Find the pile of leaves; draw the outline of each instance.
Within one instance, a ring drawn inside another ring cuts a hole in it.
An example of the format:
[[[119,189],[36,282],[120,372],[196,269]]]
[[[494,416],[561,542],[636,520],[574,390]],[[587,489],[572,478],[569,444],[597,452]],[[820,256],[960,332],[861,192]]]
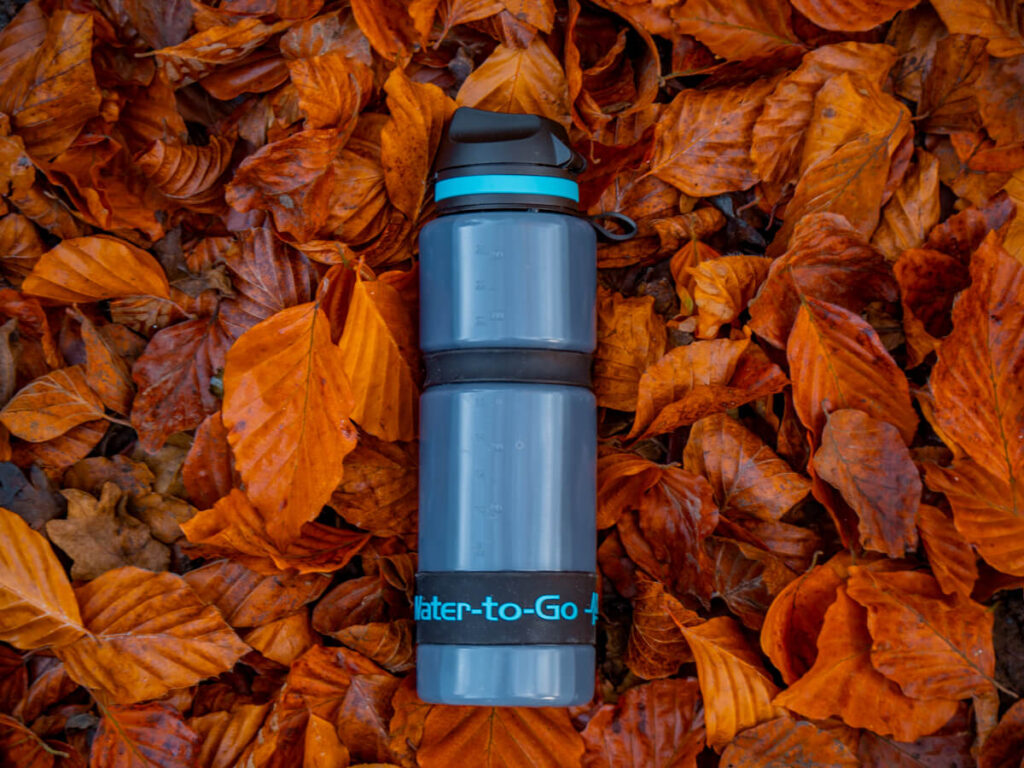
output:
[[[10,766],[308,766],[683,768],[687,766],[1019,766],[1024,752],[1024,643],[1024,218],[1024,12],[1015,0],[568,0],[31,0],[0,34],[0,756]],[[589,165],[581,180],[584,210],[623,212],[639,223],[636,239],[600,246],[595,389],[600,410],[598,557],[603,597],[594,701],[568,710],[434,707],[416,698],[410,598],[416,564],[417,402],[422,379],[417,347],[417,231],[434,214],[427,178],[444,126],[457,105],[545,115],[563,124]]]

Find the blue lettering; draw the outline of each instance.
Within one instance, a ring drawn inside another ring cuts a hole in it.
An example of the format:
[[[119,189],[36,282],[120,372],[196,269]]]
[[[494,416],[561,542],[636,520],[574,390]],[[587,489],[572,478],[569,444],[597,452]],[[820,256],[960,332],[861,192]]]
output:
[[[415,616],[418,621],[425,621],[430,619],[429,610],[425,610],[424,602],[421,595],[415,595],[414,610]]]
[[[473,613],[471,605],[467,603],[461,602],[457,604],[458,615],[457,620],[462,621],[464,611],[467,612]],[[477,610],[476,613],[480,613]]]
[[[489,621],[495,621],[499,620],[493,615],[493,608],[499,605],[496,601],[494,601],[492,596],[488,595],[481,605],[482,605],[485,611],[485,618]]]
[[[567,602],[561,606],[561,615],[563,619],[570,620],[575,619],[578,614],[578,606],[573,602]],[[571,616],[569,610],[571,608]]]
[[[498,613],[501,618],[508,621],[514,621],[519,619],[522,614],[522,609],[517,603],[505,603],[500,606]],[[509,608],[514,609],[515,613],[512,617],[507,615],[505,610]]]
[[[433,620],[441,620],[440,609],[441,603],[438,597],[435,594],[429,604],[431,611],[431,616]]]
[[[535,602],[535,610],[538,617],[545,620],[556,620],[559,618],[557,606],[553,607],[549,612],[545,612],[545,604],[552,601],[556,601],[560,599],[560,595],[554,594],[546,594],[538,597]]]
[[[588,608],[584,610],[584,613],[590,614],[592,626],[596,623],[598,614],[598,601],[599,597],[597,592],[592,592],[590,604]]]
[[[456,603],[452,602],[447,602],[442,604],[441,609],[441,615],[443,620],[452,621],[456,619],[455,613],[456,609]]]

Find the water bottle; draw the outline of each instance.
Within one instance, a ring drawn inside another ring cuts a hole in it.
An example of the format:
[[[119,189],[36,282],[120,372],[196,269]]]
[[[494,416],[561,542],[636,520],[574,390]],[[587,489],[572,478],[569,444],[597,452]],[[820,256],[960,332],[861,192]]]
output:
[[[591,355],[595,347],[596,244],[594,227],[578,213],[577,175],[585,165],[559,124],[535,115],[501,114],[460,107],[453,116],[435,165],[434,194],[438,216],[420,232],[421,342],[427,376],[421,400],[419,562],[414,609],[417,629],[417,681],[419,697],[433,703],[508,706],[565,706],[587,703],[594,692],[596,592],[596,403],[590,388]]]

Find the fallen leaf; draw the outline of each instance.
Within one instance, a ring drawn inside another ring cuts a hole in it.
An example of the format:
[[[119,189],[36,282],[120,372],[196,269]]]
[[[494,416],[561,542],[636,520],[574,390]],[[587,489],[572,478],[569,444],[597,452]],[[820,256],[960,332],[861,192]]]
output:
[[[991,55],[999,57],[1011,57],[1024,53],[1024,32],[1021,31],[1015,7],[997,0],[969,0],[962,2],[955,0],[936,0],[934,7],[950,31],[955,34],[978,35],[988,40],[987,50]]]
[[[871,240],[872,244],[884,253],[890,261],[894,261],[906,250],[920,247],[933,227],[938,223],[940,217],[939,194],[938,159],[921,149],[916,152],[917,164],[906,176],[882,211],[882,219]]]
[[[692,35],[706,45],[717,55],[730,60],[740,60],[800,53],[804,47],[794,32],[790,20],[791,8],[788,3],[777,0],[762,3],[742,2],[724,8],[708,0],[692,0],[684,6],[672,9],[673,28],[681,33]]]
[[[858,768],[861,764],[841,738],[828,730],[821,729],[811,723],[785,716],[764,723],[741,732],[722,754],[722,763],[730,768],[783,768],[802,764],[834,768]]]
[[[336,128],[344,135],[354,129],[360,109],[366,106],[373,94],[373,85],[369,70],[358,60],[350,56],[348,51],[342,49],[288,61],[287,66],[291,81],[296,86],[299,107],[305,115],[309,127],[315,129]]]
[[[750,256],[725,256],[712,260],[703,262],[687,270],[692,277],[694,285],[693,296],[698,312],[697,337],[703,339],[715,338],[722,325],[734,322],[747,307],[769,272],[770,260],[762,257]]]
[[[117,413],[125,415],[130,413],[132,400],[135,394],[129,366],[87,316],[81,315],[81,331],[86,353],[85,375],[89,388],[98,395],[104,406]]]
[[[956,528],[951,519],[939,509],[927,504],[921,504],[918,509],[917,524],[922,546],[927,555],[934,575],[944,593],[969,597],[978,577],[977,558],[971,546],[964,537]]]
[[[222,421],[220,410],[206,417],[196,429],[194,440],[182,467],[182,477],[190,499],[201,508],[213,507],[217,501],[227,495],[235,484],[236,475],[227,436],[228,432]]]
[[[188,722],[189,727],[202,738],[197,763],[205,768],[231,768],[258,731],[271,707],[267,704],[245,704],[237,706],[231,711],[221,711],[191,718]]]
[[[317,641],[311,627],[308,611],[304,609],[267,623],[248,631],[243,638],[246,643],[265,657],[288,667],[298,658],[316,644]]]
[[[416,444],[388,443],[364,434],[353,451],[345,457],[344,476],[341,483],[331,496],[329,504],[350,524],[379,536],[413,533],[416,529],[415,514],[419,505],[418,493]]]
[[[182,688],[229,670],[247,649],[213,607],[204,605],[181,577],[167,572],[153,573],[132,567],[125,567],[105,573],[77,589],[76,594],[88,635],[56,650],[72,678],[88,688],[100,690],[122,705],[159,698],[171,690]]]
[[[112,483],[106,483],[102,489],[102,496],[97,499],[85,492],[71,489],[62,492],[68,503],[68,519],[52,520],[46,525],[46,532],[50,539],[74,561],[71,570],[72,579],[88,581],[116,568],[129,565],[157,572],[167,570],[170,562],[170,552],[166,546],[154,538],[148,526],[125,512],[125,500],[120,489]]]
[[[693,625],[702,621],[697,614],[685,608],[656,581],[648,578],[637,578],[637,595],[631,600],[633,610],[625,663],[635,675],[648,680],[669,677],[675,674],[682,664],[694,660],[688,646],[672,616],[686,617]],[[674,611],[669,614],[668,605],[672,605]]]
[[[414,622],[410,619],[397,619],[390,622],[373,622],[366,624],[348,626],[337,631],[333,636],[345,645],[379,664],[390,672],[398,674],[412,670],[415,666],[413,636]]]
[[[978,762],[980,768],[1008,768],[1019,765],[1020,761],[1024,755],[1024,736],[1022,736],[1021,724],[1024,713],[1024,706],[1019,701],[1008,709],[999,723],[982,746]]]
[[[650,297],[624,298],[618,293],[609,292],[599,287],[597,302],[597,348],[594,354],[594,391],[599,406],[626,411],[635,410],[638,382],[644,370],[665,354],[666,332],[664,320],[654,311],[654,299]]]
[[[757,546],[739,541],[712,536],[703,544],[711,562],[713,595],[723,600],[730,611],[747,627],[754,630],[761,630],[765,615],[777,594],[789,583],[795,579],[797,574],[790,569],[781,558]]]
[[[184,721],[180,713],[166,704],[155,702],[131,707],[110,706],[102,709],[103,715],[92,746],[90,764],[94,768],[126,768],[147,765],[159,765],[168,768],[184,768],[195,765],[200,751],[200,737]]]
[[[838,2],[826,3],[819,0],[793,0],[794,7],[814,23],[827,29],[846,31],[861,31],[868,30],[890,19],[900,11],[911,7],[916,4],[916,0],[842,0]]]
[[[279,544],[297,537],[303,524],[315,518],[342,477],[342,458],[355,446],[355,436],[347,417],[352,409],[352,398],[344,371],[345,360],[341,351],[331,343],[327,318],[315,302],[286,309],[248,331],[230,348],[225,368],[225,394],[223,417],[238,470],[254,504],[268,515],[267,530],[272,540]]]
[[[31,442],[41,442],[59,437],[76,426],[104,418],[103,404],[97,394],[90,389],[82,366],[73,366],[50,373],[37,379],[19,391],[0,412],[0,421],[13,434]]]

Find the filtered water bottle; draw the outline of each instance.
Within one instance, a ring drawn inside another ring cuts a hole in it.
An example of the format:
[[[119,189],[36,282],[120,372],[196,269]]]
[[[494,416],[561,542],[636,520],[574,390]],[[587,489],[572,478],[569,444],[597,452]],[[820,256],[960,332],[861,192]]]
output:
[[[559,124],[538,116],[505,114],[462,108],[455,111],[435,164],[434,194],[438,216],[420,234],[421,342],[427,378],[421,400],[419,566],[414,608],[417,631],[417,682],[420,698],[435,703],[508,706],[565,706],[588,702],[594,691],[596,592],[596,404],[590,388],[590,359],[595,346],[596,245],[593,225],[579,216],[577,177],[584,164]]]

